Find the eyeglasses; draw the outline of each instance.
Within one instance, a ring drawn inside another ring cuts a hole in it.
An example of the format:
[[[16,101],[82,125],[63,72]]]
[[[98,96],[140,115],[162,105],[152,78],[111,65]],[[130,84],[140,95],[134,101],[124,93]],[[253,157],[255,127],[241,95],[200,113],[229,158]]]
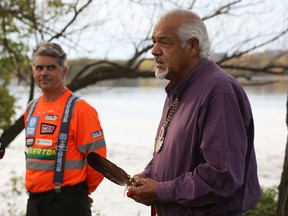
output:
[[[57,66],[52,64],[53,65],[37,65],[33,66],[35,71],[40,72],[44,70],[45,67],[48,71],[52,71],[51,72],[56,70],[57,68]]]

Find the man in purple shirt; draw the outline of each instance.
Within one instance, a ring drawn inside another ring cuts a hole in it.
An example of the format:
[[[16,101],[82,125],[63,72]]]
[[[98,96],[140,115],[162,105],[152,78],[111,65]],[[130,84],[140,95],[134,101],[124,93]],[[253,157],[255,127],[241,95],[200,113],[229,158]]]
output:
[[[155,147],[152,159],[143,172],[134,176],[135,185],[128,188],[132,194],[131,198],[140,203],[155,206],[158,216],[222,216],[226,215],[233,216],[239,215],[249,209],[259,200],[261,192],[257,175],[257,167],[253,141],[254,137],[254,129],[252,111],[246,94],[235,78],[229,75],[213,62],[207,59],[210,51],[210,44],[205,24],[197,14],[188,11],[178,9],[170,11],[160,18],[154,28],[152,37],[154,45],[152,52],[156,60],[156,78],[171,80],[166,89],[167,95],[155,141]]]

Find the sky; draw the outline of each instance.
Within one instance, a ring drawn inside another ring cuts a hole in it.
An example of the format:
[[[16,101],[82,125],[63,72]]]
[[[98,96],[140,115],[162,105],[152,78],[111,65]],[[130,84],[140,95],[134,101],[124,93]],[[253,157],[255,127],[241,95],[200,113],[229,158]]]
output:
[[[73,59],[76,58],[87,57],[92,58],[125,59],[131,57],[135,50],[135,46],[143,46],[152,43],[150,39],[153,25],[157,20],[163,11],[178,7],[187,8],[192,1],[182,0],[171,1],[153,0],[98,0],[93,2],[92,7],[88,8],[80,18],[75,28],[88,24],[92,27],[72,36],[73,41],[78,41],[77,46],[69,41],[62,40],[58,42],[68,51],[68,57]],[[205,20],[212,45],[212,52],[232,52],[254,46],[272,37],[284,29],[288,28],[288,0],[242,0],[240,4],[235,8],[231,9],[230,13],[214,18]],[[208,0],[198,0],[193,7],[193,11],[199,14],[202,18],[211,15],[218,8],[224,4],[234,2],[233,0],[213,0],[212,3]],[[287,35],[282,39],[267,46],[263,47],[261,51],[268,49],[288,49],[287,40]],[[55,28],[61,28],[65,21],[65,17],[55,24]],[[239,42],[249,38],[258,38],[244,44]],[[146,57],[153,57],[149,52]],[[140,41],[146,38],[148,40],[144,41]],[[151,6],[152,2],[156,7]]]

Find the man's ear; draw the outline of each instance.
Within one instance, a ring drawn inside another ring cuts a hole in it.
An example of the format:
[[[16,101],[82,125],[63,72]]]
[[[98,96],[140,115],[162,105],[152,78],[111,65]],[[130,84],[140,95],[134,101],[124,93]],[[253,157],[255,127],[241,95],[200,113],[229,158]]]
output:
[[[68,68],[66,67],[63,68],[63,72],[64,78],[66,76],[68,72]]]
[[[187,45],[188,43],[189,54],[190,56],[194,56],[198,55],[198,54],[200,47],[200,43],[198,39],[194,37],[190,39],[189,38]]]

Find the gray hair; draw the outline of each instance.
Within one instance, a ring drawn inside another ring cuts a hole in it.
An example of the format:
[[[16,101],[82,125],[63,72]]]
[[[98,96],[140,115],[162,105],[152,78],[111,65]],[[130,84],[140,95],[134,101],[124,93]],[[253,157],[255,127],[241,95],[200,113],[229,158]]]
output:
[[[189,39],[193,38],[193,37],[198,39],[200,44],[200,50],[199,54],[201,58],[210,56],[210,50],[211,46],[206,26],[200,16],[193,12],[186,10],[179,9],[175,9],[166,13],[163,17],[169,16],[171,15],[175,15],[183,18],[183,21],[176,33],[180,41],[182,47],[186,46],[187,43]]]
[[[55,43],[47,42],[40,42],[33,51],[31,61],[32,65],[34,62],[36,57],[39,56],[47,56],[57,58],[58,64],[62,67],[67,67],[66,62],[66,54],[61,47],[61,46]]]

